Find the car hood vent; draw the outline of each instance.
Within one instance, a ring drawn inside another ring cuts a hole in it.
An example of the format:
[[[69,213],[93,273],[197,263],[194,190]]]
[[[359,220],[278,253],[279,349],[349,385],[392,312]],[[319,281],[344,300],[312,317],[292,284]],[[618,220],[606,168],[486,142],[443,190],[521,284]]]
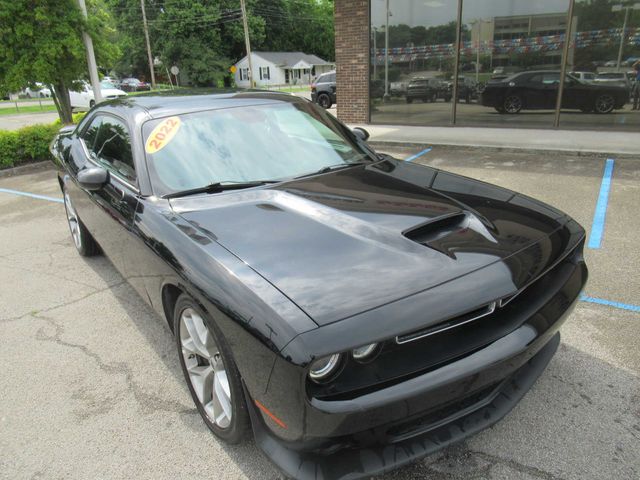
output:
[[[418,243],[426,245],[437,240],[468,227],[469,222],[466,212],[460,212],[437,218],[405,231],[402,233],[405,237]]]

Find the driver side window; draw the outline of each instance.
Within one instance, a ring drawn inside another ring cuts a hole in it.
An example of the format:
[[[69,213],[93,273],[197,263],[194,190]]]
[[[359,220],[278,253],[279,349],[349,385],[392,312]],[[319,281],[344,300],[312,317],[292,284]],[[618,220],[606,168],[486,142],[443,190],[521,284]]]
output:
[[[132,152],[129,132],[127,126],[121,121],[113,117],[104,115],[99,115],[94,118],[82,137],[93,160],[99,162],[107,169],[119,176],[131,182],[135,182],[136,176]]]

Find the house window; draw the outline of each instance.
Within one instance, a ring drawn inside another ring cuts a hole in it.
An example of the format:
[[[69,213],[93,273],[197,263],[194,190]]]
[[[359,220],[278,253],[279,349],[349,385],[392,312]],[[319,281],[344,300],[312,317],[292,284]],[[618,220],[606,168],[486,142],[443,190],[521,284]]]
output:
[[[249,69],[247,68],[240,68],[239,71],[239,79],[242,80],[240,81],[249,80]]]
[[[263,80],[270,80],[270,71],[268,66],[266,67],[260,67],[260,79]]]

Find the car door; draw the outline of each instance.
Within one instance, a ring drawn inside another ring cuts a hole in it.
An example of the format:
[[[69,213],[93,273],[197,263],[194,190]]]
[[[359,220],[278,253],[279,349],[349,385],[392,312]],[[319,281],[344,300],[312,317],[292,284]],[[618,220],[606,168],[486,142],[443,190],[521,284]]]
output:
[[[554,109],[556,104],[560,76],[558,72],[544,72],[539,74],[534,75],[530,78],[531,90],[531,100],[533,104],[529,104],[529,108],[548,109]]]
[[[579,81],[571,76],[567,75],[565,78],[564,88],[562,98],[562,108],[576,109],[591,104],[591,91],[589,85]]]
[[[109,171],[109,179],[103,188],[93,191],[87,190],[78,185],[84,195],[82,199],[76,203],[79,216],[116,268],[124,275],[128,254],[133,241],[131,233],[132,225],[139,194],[128,125],[123,119],[109,114],[97,114],[80,134],[79,140],[82,144],[86,161],[83,168],[100,167]]]

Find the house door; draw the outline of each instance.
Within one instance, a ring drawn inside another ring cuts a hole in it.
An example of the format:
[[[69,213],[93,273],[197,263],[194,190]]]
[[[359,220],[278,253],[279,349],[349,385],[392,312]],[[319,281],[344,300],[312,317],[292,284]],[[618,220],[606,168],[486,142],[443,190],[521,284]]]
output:
[[[285,83],[288,84],[290,83],[290,71],[289,69],[285,69]]]

